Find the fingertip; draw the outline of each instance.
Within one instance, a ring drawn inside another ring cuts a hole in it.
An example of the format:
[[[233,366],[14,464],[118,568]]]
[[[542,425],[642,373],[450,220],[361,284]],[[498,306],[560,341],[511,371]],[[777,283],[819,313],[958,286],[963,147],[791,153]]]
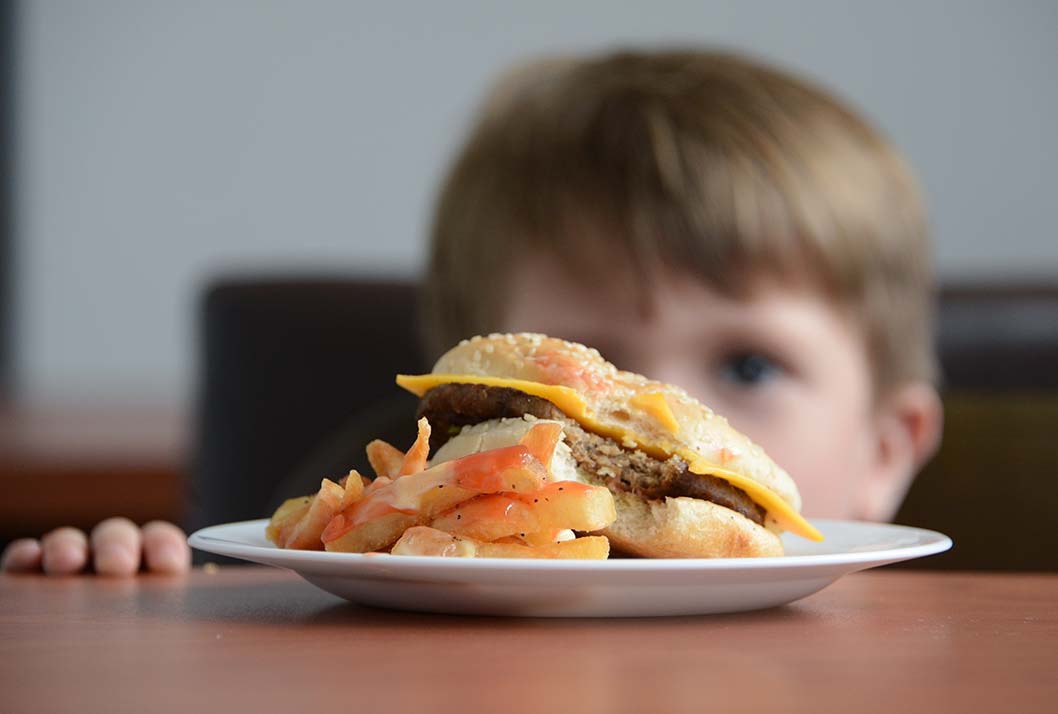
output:
[[[87,536],[80,530],[69,527],[61,527],[45,535],[42,540],[42,566],[45,574],[56,575],[72,574],[82,571],[87,564],[88,552],[88,545]]]
[[[23,538],[10,542],[0,557],[0,571],[9,572],[40,572],[42,565],[42,549],[40,541],[32,538]]]
[[[186,544],[171,544],[167,543],[145,548],[145,557],[148,569],[153,572],[168,574],[180,574],[189,571],[191,563],[190,551]]]
[[[181,574],[189,571],[191,563],[190,553],[186,546],[182,547],[171,547],[165,546],[152,551],[148,550],[146,554],[148,569],[153,572],[165,574]]]
[[[131,520],[123,517],[114,517],[102,521],[92,530],[91,537],[92,552],[95,571],[99,574],[113,576],[128,576],[136,573],[140,568],[142,538],[140,530]]]
[[[42,559],[42,568],[46,575],[67,575],[80,573],[85,569],[87,562],[87,548],[83,549],[75,545],[66,544],[58,548],[44,551]]]
[[[101,575],[116,576],[127,576],[135,574],[139,570],[140,562],[140,554],[137,542],[135,549],[129,546],[116,543],[108,543],[93,549],[93,562],[96,573]]]
[[[178,574],[188,572],[191,564],[191,553],[183,531],[171,523],[160,521],[153,521],[143,526],[143,553],[148,569],[154,572],[169,574]]]
[[[127,517],[119,516],[113,516],[105,519],[101,521],[92,529],[90,538],[94,540],[111,532],[139,532],[138,526]]]

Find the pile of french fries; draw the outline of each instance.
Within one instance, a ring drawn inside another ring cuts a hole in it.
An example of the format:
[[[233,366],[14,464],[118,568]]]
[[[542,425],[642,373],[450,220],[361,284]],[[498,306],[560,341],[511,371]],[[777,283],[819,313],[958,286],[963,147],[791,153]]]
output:
[[[419,420],[417,440],[406,453],[379,439],[368,445],[368,459],[377,476],[371,481],[354,471],[337,483],[325,478],[317,495],[287,500],[274,514],[265,534],[277,547],[354,553],[385,552],[400,555],[459,557],[605,559],[609,554],[609,541],[603,536],[572,537],[572,532],[587,533],[610,526],[616,518],[613,498],[607,488],[553,479],[549,467],[561,435],[561,426],[553,422],[535,423],[517,445],[485,451],[428,467],[430,427],[426,419]]]

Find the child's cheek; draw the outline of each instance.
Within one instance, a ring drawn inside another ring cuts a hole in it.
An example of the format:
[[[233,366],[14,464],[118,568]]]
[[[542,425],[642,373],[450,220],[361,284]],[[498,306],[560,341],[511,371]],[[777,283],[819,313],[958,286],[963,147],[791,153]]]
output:
[[[862,449],[862,435],[852,419],[845,418],[824,404],[816,403],[802,395],[800,399],[777,400],[770,410],[747,416],[741,428],[793,477],[802,497],[802,512],[807,516],[845,519],[854,517],[854,495],[862,480],[864,466],[860,457]]]

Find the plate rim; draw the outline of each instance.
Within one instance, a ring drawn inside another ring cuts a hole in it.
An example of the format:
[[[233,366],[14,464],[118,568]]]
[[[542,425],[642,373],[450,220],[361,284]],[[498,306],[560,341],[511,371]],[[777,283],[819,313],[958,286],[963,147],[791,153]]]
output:
[[[364,565],[431,569],[445,571],[468,569],[491,571],[506,570],[539,570],[629,572],[674,572],[704,570],[747,570],[792,569],[823,566],[837,566],[878,565],[943,553],[954,545],[949,535],[937,531],[906,525],[835,519],[812,519],[815,525],[859,525],[899,530],[926,538],[927,542],[881,550],[774,556],[751,558],[624,558],[597,560],[514,559],[494,558],[444,558],[429,556],[411,556],[386,554],[334,553],[323,551],[290,550],[241,542],[217,537],[212,532],[239,526],[259,525],[262,531],[270,520],[265,518],[225,523],[200,528],[189,535],[187,541],[191,547],[204,552],[261,563],[254,555],[269,559],[263,564],[297,570],[297,565],[311,562],[315,565],[329,562],[337,566]],[[211,543],[220,544],[224,551],[202,546]]]

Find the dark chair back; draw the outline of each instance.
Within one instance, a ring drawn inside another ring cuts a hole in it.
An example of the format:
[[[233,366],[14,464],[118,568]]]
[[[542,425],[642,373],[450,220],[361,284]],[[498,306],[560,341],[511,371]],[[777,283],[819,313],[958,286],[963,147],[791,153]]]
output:
[[[424,370],[415,321],[417,292],[413,282],[396,280],[266,278],[219,278],[208,287],[201,304],[198,399],[191,501],[191,527],[236,520],[259,518],[270,513],[281,485],[309,458],[325,439],[357,415],[393,409],[394,400],[407,416],[407,433],[414,434],[415,398],[402,393],[393,382],[395,373]],[[405,433],[382,433],[377,435],[401,442]],[[338,477],[345,474],[321,473],[314,481],[317,489],[322,476]]]
[[[1025,286],[985,285],[951,285],[940,293],[937,329],[937,345],[943,369],[945,391],[952,393],[1058,393],[1058,284]]]

